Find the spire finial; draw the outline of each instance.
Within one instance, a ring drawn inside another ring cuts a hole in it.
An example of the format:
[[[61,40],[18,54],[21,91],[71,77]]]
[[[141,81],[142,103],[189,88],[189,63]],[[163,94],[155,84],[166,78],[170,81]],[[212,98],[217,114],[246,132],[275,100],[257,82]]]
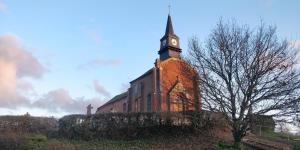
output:
[[[168,13],[170,16],[171,7],[170,3],[168,6]]]

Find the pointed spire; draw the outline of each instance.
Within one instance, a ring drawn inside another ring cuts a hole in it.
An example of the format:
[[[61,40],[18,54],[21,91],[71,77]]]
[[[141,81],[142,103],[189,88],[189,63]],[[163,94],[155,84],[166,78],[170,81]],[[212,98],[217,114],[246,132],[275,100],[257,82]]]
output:
[[[168,16],[167,24],[166,28],[165,35],[171,35],[169,34],[174,35],[174,30],[173,29],[172,22],[170,14]]]
[[[174,32],[171,17],[169,13],[168,15],[167,24],[165,32],[165,34],[160,40],[160,48],[159,52],[158,52],[160,56],[160,60],[165,60],[169,58],[180,58],[181,49],[180,48],[179,38]]]

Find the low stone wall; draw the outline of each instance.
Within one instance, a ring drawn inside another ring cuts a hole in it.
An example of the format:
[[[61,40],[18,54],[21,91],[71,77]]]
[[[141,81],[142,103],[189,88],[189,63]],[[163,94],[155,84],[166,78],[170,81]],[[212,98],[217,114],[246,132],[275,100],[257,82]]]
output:
[[[104,137],[107,138],[135,138],[141,136],[146,136],[150,133],[173,132],[181,132],[179,131],[188,132],[192,132],[196,129],[202,129],[206,127],[213,128],[212,124],[216,124],[220,125],[224,120],[222,119],[222,115],[205,112],[204,111],[200,113],[191,112],[179,113],[115,113],[97,114],[89,116],[83,115],[71,115],[63,117],[59,121],[59,134],[64,137],[76,139],[77,138],[89,139],[100,138]]]

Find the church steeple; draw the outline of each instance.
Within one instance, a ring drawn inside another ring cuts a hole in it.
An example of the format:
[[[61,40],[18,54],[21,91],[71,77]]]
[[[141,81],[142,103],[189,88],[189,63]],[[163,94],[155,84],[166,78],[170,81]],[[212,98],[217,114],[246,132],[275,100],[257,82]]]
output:
[[[168,15],[167,24],[165,32],[165,35],[161,38],[160,43],[161,41],[160,48],[159,52],[158,52],[160,56],[160,60],[162,60],[162,61],[172,57],[179,58],[180,58],[181,48],[180,50],[179,38],[174,32],[173,26],[172,24],[172,20],[170,15]]]
[[[174,32],[172,22],[171,17],[172,16],[168,15],[167,25],[166,28],[165,35],[174,34]]]

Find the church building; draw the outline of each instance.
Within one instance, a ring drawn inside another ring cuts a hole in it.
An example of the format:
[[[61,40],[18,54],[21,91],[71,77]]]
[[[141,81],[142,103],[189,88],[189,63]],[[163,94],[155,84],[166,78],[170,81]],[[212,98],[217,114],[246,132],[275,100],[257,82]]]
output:
[[[190,111],[199,111],[201,108],[201,103],[199,93],[199,87],[197,82],[198,74],[190,65],[181,58],[182,49],[180,47],[180,42],[179,38],[175,33],[173,29],[171,17],[172,16],[168,15],[167,24],[164,36],[160,40],[159,58],[156,59],[153,67],[137,78],[130,82],[130,87],[127,91],[116,96],[103,105],[98,108],[97,109],[96,113],[110,113],[115,112],[119,113],[140,112],[167,112]]]

